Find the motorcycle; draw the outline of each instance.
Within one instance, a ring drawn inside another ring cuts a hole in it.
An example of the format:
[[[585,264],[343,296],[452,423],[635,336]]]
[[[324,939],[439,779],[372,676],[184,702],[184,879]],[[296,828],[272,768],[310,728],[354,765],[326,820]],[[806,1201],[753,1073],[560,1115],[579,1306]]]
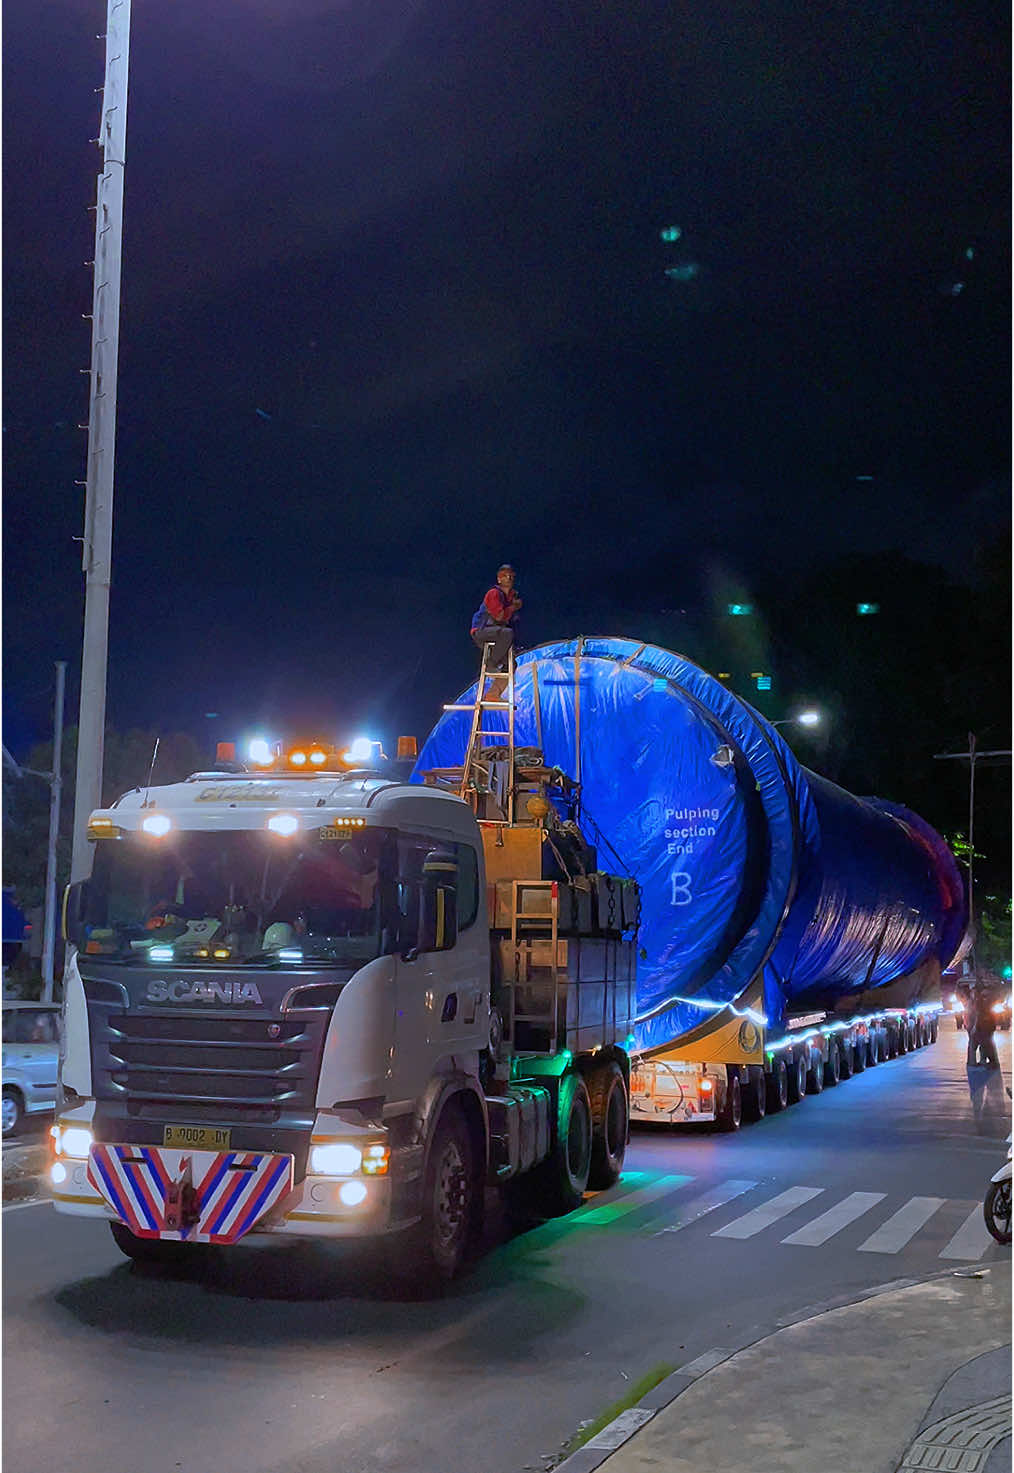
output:
[[[995,1240],[1002,1244],[1010,1244],[1012,1239],[1012,1152],[1010,1148],[1014,1133],[1007,1138],[1009,1148],[1006,1162],[992,1177],[984,1199],[983,1210],[986,1227]],[[1011,1097],[1011,1089],[1007,1088],[1006,1093]]]

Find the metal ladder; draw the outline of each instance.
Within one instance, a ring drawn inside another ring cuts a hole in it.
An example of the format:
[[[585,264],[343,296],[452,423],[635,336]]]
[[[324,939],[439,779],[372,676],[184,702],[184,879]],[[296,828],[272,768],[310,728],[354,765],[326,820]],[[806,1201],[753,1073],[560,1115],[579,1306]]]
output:
[[[485,738],[507,747],[507,772],[505,820],[509,826],[514,823],[515,789],[514,756],[515,744],[515,660],[513,646],[507,653],[506,670],[492,669],[492,642],[484,645],[474,704],[466,703],[444,704],[444,711],[471,711],[472,718],[469,736],[462,765],[458,795],[477,806],[480,791],[479,775],[484,769],[478,755]],[[507,714],[507,732],[483,730],[484,712],[505,710]],[[487,679],[507,677],[506,698],[489,699],[486,694]]]
[[[512,884],[511,921],[511,940],[515,960],[514,979],[509,991],[508,1025],[511,1042],[517,1047],[515,1026],[518,1022],[547,1029],[547,1052],[551,1055],[557,1052],[559,1005],[559,966],[558,945],[559,923],[559,893],[557,881],[548,880],[514,880]],[[531,941],[548,939],[550,943],[551,970],[550,1002],[549,1009],[541,1013],[519,1013],[516,1009],[516,990],[520,983],[521,947],[525,942],[531,972]],[[523,892],[536,892],[545,895],[549,902],[549,909],[529,910],[524,908]]]

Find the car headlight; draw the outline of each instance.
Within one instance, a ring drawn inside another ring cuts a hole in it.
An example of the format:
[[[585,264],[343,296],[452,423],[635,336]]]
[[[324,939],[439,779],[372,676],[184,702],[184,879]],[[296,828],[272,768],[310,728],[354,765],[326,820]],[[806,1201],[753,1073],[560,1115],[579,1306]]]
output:
[[[362,1153],[358,1147],[346,1142],[330,1142],[325,1144],[311,1146],[309,1158],[308,1170],[310,1175],[348,1176],[359,1172],[362,1164]]]
[[[998,1002],[992,1005],[992,1010],[993,1014],[998,1015],[1002,1014],[1005,1009],[1005,1004]]]

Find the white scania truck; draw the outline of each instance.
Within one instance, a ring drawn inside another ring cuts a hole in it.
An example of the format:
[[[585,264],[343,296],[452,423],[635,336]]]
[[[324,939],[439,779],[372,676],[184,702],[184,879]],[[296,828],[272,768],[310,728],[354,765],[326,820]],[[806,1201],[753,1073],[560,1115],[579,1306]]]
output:
[[[448,1278],[457,1271],[480,1221],[486,1185],[502,1185],[539,1214],[575,1207],[588,1185],[608,1186],[619,1176],[628,1133],[630,1019],[634,1009],[636,885],[598,872],[575,824],[559,825],[567,780],[550,771],[528,773],[533,798],[518,823],[478,822],[469,804],[437,787],[411,786],[372,771],[353,770],[325,748],[303,747],[249,771],[229,762],[170,786],[137,789],[90,817],[93,873],[67,890],[64,1030],[51,1182],[58,1211],[107,1219],[119,1248],[135,1260],[173,1260],[237,1242],[247,1235],[353,1237],[388,1235],[397,1257],[420,1277]],[[562,845],[583,863],[558,868]]]

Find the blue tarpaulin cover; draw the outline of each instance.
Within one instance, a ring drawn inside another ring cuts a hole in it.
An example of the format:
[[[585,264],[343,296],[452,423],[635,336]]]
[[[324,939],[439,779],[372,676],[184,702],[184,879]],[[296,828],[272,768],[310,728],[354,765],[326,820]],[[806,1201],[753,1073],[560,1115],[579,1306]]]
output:
[[[642,891],[636,1044],[643,1049],[659,1048],[701,1024],[707,1004],[735,1003],[758,973],[764,977],[764,1012],[774,1026],[801,1000],[826,1007],[839,997],[905,975],[933,955],[945,966],[957,952],[967,921],[958,867],[943,840],[917,815],[878,800],[857,798],[801,767],[781,737],[756,711],[683,656],[629,639],[590,637],[540,646],[517,656],[515,744],[540,747],[547,759],[581,784],[582,826],[599,847],[599,865],[634,875]],[[461,765],[470,725],[469,712],[447,712],[424,743],[412,780],[431,768]],[[485,713],[484,729],[506,728],[504,713]],[[475,685],[456,702],[475,701]]]

